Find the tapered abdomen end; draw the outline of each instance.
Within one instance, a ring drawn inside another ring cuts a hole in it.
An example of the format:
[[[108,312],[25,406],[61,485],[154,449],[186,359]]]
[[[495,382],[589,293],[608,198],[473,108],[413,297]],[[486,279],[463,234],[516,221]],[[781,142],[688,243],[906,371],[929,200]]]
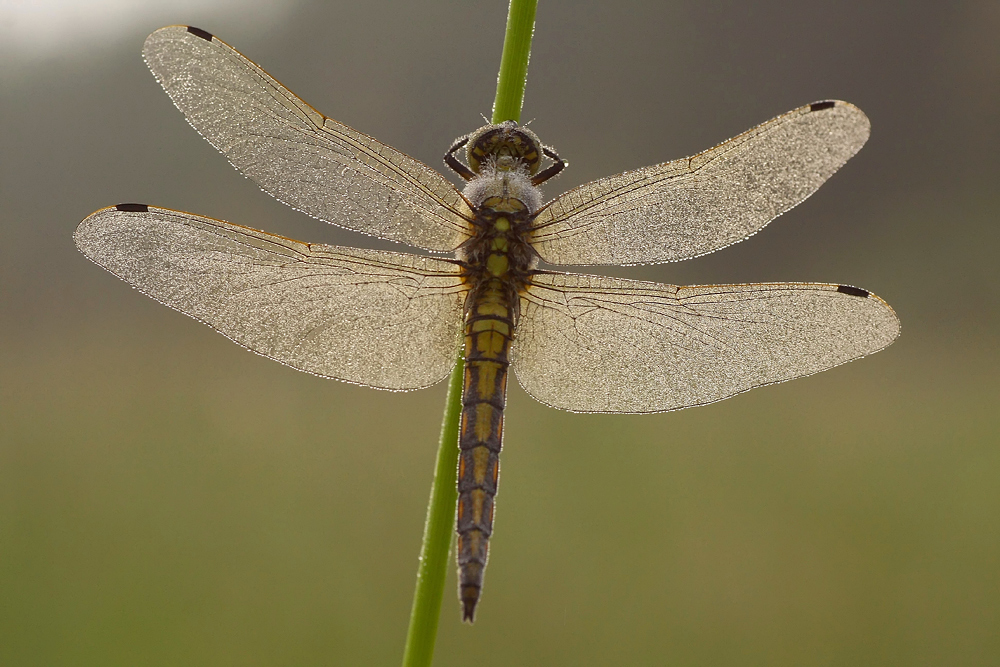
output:
[[[485,564],[485,544],[478,539],[479,535],[474,535],[472,541],[475,546],[483,546],[482,551],[478,554],[480,558],[474,561],[462,559],[463,553],[459,550],[459,593],[463,609],[463,621],[473,623],[476,609],[481,594]],[[459,536],[460,547],[468,546],[469,540],[462,538],[467,536]]]
[[[480,591],[478,587],[474,586],[463,586],[461,590],[461,595],[463,607],[463,621],[470,624],[474,623],[475,610],[479,599]]]

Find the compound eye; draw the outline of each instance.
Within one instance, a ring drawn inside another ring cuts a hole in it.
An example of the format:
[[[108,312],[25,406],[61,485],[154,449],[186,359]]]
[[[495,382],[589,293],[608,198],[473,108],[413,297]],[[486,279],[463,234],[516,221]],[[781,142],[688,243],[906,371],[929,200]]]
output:
[[[537,137],[533,137],[523,130],[518,130],[515,135],[516,139],[512,144],[516,152],[515,156],[521,160],[524,165],[528,167],[529,172],[533,177],[538,171],[541,164],[541,159]]]
[[[481,164],[486,161],[491,156],[496,156],[500,141],[501,129],[497,126],[485,126],[472,135],[469,141],[467,151],[467,163],[474,173],[480,173]]]

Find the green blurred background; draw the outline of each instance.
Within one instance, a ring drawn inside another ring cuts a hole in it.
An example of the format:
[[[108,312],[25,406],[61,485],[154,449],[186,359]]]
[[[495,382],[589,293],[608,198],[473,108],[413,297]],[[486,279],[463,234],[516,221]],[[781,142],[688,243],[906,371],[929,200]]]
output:
[[[995,2],[593,2],[541,0],[523,118],[572,163],[548,194],[609,174],[697,152],[791,108],[826,97],[850,100],[869,114],[874,130],[867,147],[813,197],[747,242],[695,261],[610,271],[617,275],[680,283],[790,280],[850,283],[875,291],[896,308],[904,327],[899,342],[875,356],[811,378],[751,392],[717,405],[657,416],[583,416],[551,411],[511,386],[497,524],[483,601],[474,627],[462,625],[451,578],[442,614],[436,665],[1000,665],[1000,288],[998,219],[1000,163],[1000,6]],[[270,200],[185,124],[138,55],[145,35],[165,23],[189,23],[217,33],[322,111],[443,170],[440,157],[454,137],[478,127],[492,104],[506,12],[506,2],[50,2],[0,6],[0,665],[393,665],[401,658],[445,387],[398,395],[322,380],[250,354],[207,328],[146,298],[84,259],[73,247],[71,231],[92,210],[123,201],[139,201],[208,215],[309,241],[393,247],[310,219]]]

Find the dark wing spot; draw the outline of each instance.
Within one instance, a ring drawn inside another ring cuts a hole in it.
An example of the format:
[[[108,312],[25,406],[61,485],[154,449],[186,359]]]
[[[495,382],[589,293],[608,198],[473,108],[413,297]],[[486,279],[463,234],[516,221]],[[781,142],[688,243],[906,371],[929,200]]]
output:
[[[196,27],[188,26],[187,29],[188,32],[208,41],[212,41],[213,35],[206,31]]]
[[[812,112],[832,108],[837,104],[833,101],[823,101],[810,104],[810,111]]]
[[[120,211],[131,212],[148,212],[148,206],[144,204],[130,203],[124,203],[116,205],[116,209]]]
[[[848,294],[854,296],[865,298],[869,296],[870,292],[859,288],[847,285],[840,285],[837,289],[838,292]]]

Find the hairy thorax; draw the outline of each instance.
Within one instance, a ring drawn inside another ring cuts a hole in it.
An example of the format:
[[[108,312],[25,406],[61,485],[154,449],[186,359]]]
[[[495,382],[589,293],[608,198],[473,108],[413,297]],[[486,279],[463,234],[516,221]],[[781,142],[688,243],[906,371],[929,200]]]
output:
[[[484,166],[480,173],[468,183],[464,193],[475,211],[473,236],[458,249],[458,259],[463,262],[465,279],[474,295],[491,284],[494,289],[502,284],[512,307],[517,303],[516,294],[525,288],[539,257],[527,241],[530,226],[541,200],[539,189],[531,183],[530,176],[516,167],[507,171],[494,165]]]

